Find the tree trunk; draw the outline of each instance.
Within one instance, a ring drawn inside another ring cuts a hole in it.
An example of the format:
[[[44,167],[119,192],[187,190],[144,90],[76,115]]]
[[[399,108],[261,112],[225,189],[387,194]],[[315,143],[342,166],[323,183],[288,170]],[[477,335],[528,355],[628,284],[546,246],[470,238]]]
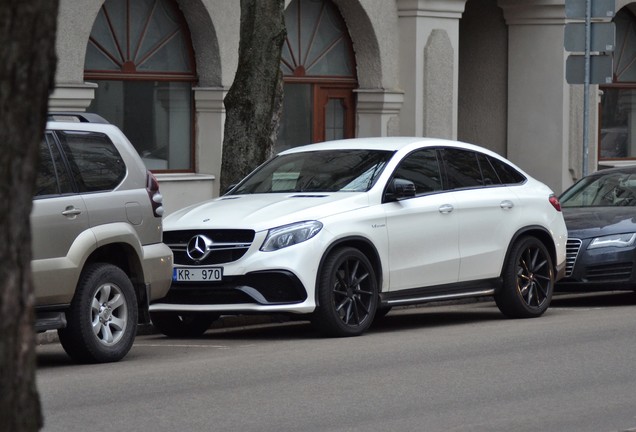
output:
[[[3,204],[3,210],[0,214],[0,425],[0,431],[37,431],[42,425],[42,416],[35,380],[35,360],[33,318],[33,292],[30,267],[31,257],[31,238],[29,217],[32,205],[32,196],[37,167],[38,149],[45,125],[49,92],[52,88],[56,63],[55,46],[58,0],[5,0],[0,3],[0,125],[0,200]]]
[[[238,69],[233,83],[224,101],[226,109],[220,191],[225,191],[228,186],[237,182],[272,155],[274,143],[277,135],[279,114],[282,106],[282,73],[280,69],[281,51],[286,35],[284,19],[284,0],[241,0],[241,13]]]

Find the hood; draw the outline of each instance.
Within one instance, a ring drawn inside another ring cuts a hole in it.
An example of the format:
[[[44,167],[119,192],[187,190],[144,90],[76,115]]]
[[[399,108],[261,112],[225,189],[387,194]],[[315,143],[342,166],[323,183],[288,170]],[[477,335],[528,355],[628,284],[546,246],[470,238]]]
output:
[[[591,207],[569,208],[565,207],[562,209],[568,232],[569,237],[582,238],[580,239],[620,233],[636,232],[636,208],[632,207]]]
[[[224,196],[185,208],[169,215],[164,219],[163,224],[164,231],[192,229],[251,229],[257,232],[263,230],[291,223],[308,220],[319,220],[325,217],[369,206],[367,193],[339,193],[327,193],[257,194]]]

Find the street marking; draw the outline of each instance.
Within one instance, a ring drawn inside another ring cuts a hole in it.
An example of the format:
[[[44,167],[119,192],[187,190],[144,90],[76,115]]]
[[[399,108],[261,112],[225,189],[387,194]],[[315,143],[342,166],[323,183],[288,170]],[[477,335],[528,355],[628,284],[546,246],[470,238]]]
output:
[[[137,343],[133,346],[140,347],[162,347],[185,348],[203,348],[224,349],[228,349],[232,348],[231,346],[221,345],[214,345],[192,344],[157,344],[141,343]],[[253,347],[257,345],[253,344],[248,344],[246,345],[238,345],[235,347],[240,348]]]
[[[150,344],[143,343],[139,344],[135,344],[134,346],[151,347],[175,347],[180,348],[178,347],[184,348],[182,347],[189,348],[206,348],[225,349],[229,349],[229,346],[219,345],[211,345],[189,344]]]

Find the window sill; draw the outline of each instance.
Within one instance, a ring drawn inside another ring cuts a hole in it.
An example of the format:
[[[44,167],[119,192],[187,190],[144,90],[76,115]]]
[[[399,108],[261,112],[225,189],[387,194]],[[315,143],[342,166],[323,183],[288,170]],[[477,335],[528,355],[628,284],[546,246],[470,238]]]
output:
[[[215,181],[215,176],[210,174],[188,173],[154,173],[155,176],[159,182],[178,182],[201,181]]]

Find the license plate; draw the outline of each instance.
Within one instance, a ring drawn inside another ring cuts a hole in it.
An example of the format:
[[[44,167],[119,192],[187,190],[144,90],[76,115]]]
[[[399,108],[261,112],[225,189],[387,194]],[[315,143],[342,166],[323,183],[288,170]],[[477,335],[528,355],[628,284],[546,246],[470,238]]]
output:
[[[188,267],[186,268],[174,268],[172,280],[178,282],[189,282],[218,281],[222,281],[223,271],[223,267]]]

